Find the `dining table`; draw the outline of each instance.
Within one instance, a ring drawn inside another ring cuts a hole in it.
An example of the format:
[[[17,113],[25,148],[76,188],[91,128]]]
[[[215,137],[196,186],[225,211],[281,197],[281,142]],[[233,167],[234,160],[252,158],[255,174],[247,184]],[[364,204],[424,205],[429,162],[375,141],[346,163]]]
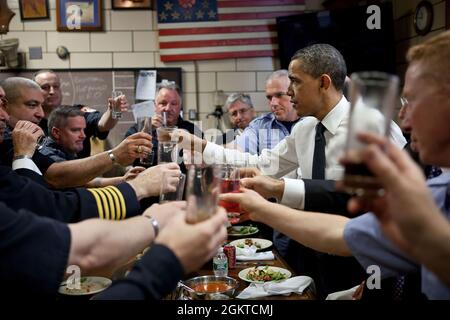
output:
[[[291,274],[291,277],[297,276],[293,269],[289,266],[272,244],[272,245],[264,250],[258,250],[258,252],[271,250],[273,252],[275,259],[273,260],[260,260],[236,261],[236,264],[234,268],[228,268],[228,276],[233,278],[238,281],[239,285],[234,294],[235,298],[243,290],[250,285],[250,282],[244,280],[239,277],[239,273],[243,270],[249,268],[263,266],[276,267],[288,270]],[[315,300],[315,295],[313,290],[309,287],[301,293],[292,293],[288,295],[274,295],[252,299],[250,300]],[[185,280],[199,276],[214,275],[212,259],[206,263],[196,272],[186,275]],[[233,237],[229,235],[227,241],[223,244],[227,244],[234,240],[240,239],[245,240],[246,236],[244,235],[240,237]],[[247,216],[242,216],[239,222],[239,225],[248,225],[249,220]],[[180,288],[179,288],[170,297],[176,299],[180,298],[180,293],[179,295]],[[261,239],[259,232],[248,237],[248,238]]]

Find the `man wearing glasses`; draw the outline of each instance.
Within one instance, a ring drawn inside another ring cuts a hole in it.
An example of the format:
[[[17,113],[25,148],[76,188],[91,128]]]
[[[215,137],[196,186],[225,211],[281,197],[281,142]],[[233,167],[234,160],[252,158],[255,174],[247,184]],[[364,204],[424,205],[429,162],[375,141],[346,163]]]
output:
[[[234,93],[229,95],[224,105],[224,109],[228,111],[230,121],[234,128],[228,130],[221,136],[219,138],[217,142],[219,144],[226,144],[231,142],[236,139],[239,135],[243,133],[255,116],[255,112],[253,104],[249,95],[244,93]]]
[[[265,88],[266,96],[268,100],[271,112],[260,116],[254,119],[240,136],[237,137],[236,142],[237,146],[243,151],[252,154],[260,154],[263,149],[271,149],[288,135],[289,135],[293,126],[298,122],[299,118],[287,93],[290,82],[287,70],[277,70],[267,77]]]

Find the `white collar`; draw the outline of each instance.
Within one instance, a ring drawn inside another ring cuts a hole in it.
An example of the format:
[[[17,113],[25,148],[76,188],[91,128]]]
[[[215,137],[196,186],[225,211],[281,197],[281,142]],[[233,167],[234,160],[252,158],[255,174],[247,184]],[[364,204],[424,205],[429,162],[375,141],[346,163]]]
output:
[[[342,96],[342,97],[338,103],[334,106],[324,118],[321,122],[325,127],[328,131],[334,135],[336,133],[337,129],[344,118],[348,116],[349,112],[350,105],[345,96]]]

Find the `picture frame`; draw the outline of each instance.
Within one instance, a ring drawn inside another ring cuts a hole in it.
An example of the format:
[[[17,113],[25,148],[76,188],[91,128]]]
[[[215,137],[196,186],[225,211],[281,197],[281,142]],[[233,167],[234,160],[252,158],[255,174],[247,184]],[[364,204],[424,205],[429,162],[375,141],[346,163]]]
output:
[[[48,0],[19,0],[20,17],[22,21],[33,20],[50,19],[49,9],[49,5]]]
[[[152,0],[111,0],[112,8],[112,9],[117,10],[148,10],[152,9]]]
[[[104,31],[103,0],[56,0],[57,31],[64,32],[79,32]]]

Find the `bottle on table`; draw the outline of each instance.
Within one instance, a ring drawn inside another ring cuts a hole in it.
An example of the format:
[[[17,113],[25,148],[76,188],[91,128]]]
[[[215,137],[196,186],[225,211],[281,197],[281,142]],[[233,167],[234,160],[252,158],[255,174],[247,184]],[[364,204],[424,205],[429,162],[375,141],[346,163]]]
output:
[[[215,276],[227,276],[228,274],[228,259],[224,252],[222,247],[220,247],[217,254],[216,255],[213,259],[213,269]]]

